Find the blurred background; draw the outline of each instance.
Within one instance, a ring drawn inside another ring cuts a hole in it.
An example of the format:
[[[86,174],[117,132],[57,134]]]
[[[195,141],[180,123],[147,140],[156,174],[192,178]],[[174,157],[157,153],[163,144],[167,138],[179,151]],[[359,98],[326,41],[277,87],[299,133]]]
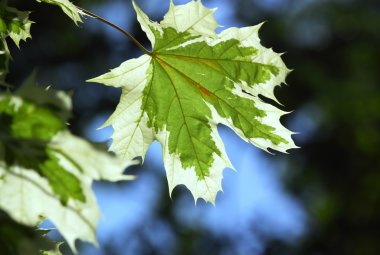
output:
[[[78,242],[82,255],[169,255],[174,254],[219,255],[380,255],[380,1],[374,0],[202,0],[208,8],[218,7],[216,14],[218,22],[225,27],[254,25],[267,20],[260,33],[263,45],[285,53],[283,57],[289,68],[294,69],[287,79],[288,85],[275,90],[284,110],[293,112],[282,119],[283,123],[293,131],[300,132],[293,137],[300,149],[291,151],[289,155],[270,155],[242,141],[232,131],[220,125],[219,130],[231,160],[238,171],[225,170],[223,184],[224,193],[219,193],[215,207],[200,200],[196,207],[190,193],[184,187],[177,187],[170,199],[161,156],[160,144],[154,143],[150,148],[144,165],[126,170],[138,176],[136,181],[128,183],[95,183],[94,188],[103,214],[98,233],[100,248]],[[37,67],[40,84],[74,92],[74,113],[70,124],[73,132],[95,142],[106,142],[112,133],[110,129],[96,130],[114,110],[120,95],[119,90],[85,82],[85,80],[102,74],[133,57],[138,57],[141,53],[125,36],[100,22],[88,17],[78,28],[57,8],[28,1],[9,0],[9,4],[24,10],[32,10],[31,19],[37,23],[32,26],[32,40],[22,44],[21,51],[12,47],[13,58],[9,82],[17,85]],[[127,30],[149,48],[148,42],[137,21],[130,1],[114,0],[77,0],[76,4],[90,10]],[[168,10],[169,0],[152,1],[135,0],[152,19],[159,21]],[[70,254],[67,247],[63,246],[64,254]],[[177,5],[188,1],[173,0]],[[53,233],[52,238],[59,238],[58,233]]]

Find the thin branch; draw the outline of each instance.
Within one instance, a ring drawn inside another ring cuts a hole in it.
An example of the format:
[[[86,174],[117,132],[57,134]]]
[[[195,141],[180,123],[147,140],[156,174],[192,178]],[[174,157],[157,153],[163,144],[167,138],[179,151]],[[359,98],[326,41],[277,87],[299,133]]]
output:
[[[139,42],[128,32],[124,30],[118,26],[103,18],[87,10],[80,7],[76,7],[85,14],[98,20],[116,29],[125,35],[138,47],[145,53],[149,55],[153,54],[148,50]]]

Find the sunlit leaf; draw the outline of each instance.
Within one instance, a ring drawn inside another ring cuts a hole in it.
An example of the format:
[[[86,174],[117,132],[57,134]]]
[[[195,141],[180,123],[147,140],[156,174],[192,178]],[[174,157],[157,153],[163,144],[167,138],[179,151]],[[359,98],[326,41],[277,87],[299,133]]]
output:
[[[59,105],[52,105],[48,97],[33,95],[23,98],[16,94],[11,95],[6,93],[0,94],[0,208],[6,212],[17,222],[30,226],[36,226],[44,219],[50,219],[67,241],[71,248],[75,251],[75,239],[96,243],[96,231],[99,214],[97,203],[91,187],[94,180],[107,180],[111,181],[130,180],[134,178],[123,174],[126,167],[135,162],[122,160],[97,149],[91,144],[83,139],[73,135],[67,130],[64,118],[60,115],[71,103]],[[27,94],[31,92],[49,93],[55,99],[61,98],[62,102],[66,100],[65,96],[54,95],[54,91],[47,92],[40,88],[33,88],[29,85],[20,90],[20,95]]]
[[[68,16],[77,24],[82,21],[79,9],[71,2],[68,0],[36,0],[39,2],[43,2],[59,6],[66,15]]]
[[[7,6],[6,1],[2,1],[0,4],[0,81],[4,81],[5,77],[8,72],[9,61],[11,57],[6,40],[9,36],[19,48],[20,46],[20,41],[25,41],[29,38],[31,38],[30,31],[31,26],[33,22],[29,20],[29,16],[30,12],[20,11],[14,8]]]
[[[258,35],[261,25],[241,28],[229,28],[218,34],[214,32],[218,25],[214,17],[214,11],[204,7],[200,1],[192,1],[187,4],[176,6],[172,3],[168,12],[161,23],[153,22],[134,4],[138,19],[152,45],[152,52],[135,59],[128,60],[108,73],[90,81],[116,87],[122,88],[122,96],[115,112],[104,125],[114,127],[113,142],[111,149],[123,158],[130,159],[140,156],[144,157],[149,145],[156,139],[162,144],[164,162],[170,191],[177,185],[183,184],[189,188],[196,200],[200,198],[214,203],[217,193],[221,188],[222,173],[224,168],[232,167],[226,154],[223,143],[217,131],[217,124],[223,124],[232,129],[243,139],[264,150],[272,149],[283,152],[296,147],[291,137],[292,133],[280,124],[280,118],[284,112],[260,99],[260,95],[275,101],[274,88],[284,82],[289,70],[282,61],[281,55],[261,45]]]

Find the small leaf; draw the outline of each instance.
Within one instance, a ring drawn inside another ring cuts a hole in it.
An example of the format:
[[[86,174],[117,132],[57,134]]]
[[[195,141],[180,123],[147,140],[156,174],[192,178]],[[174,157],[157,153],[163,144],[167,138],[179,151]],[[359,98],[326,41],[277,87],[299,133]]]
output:
[[[134,4],[138,20],[152,44],[152,53],[125,62],[108,73],[89,81],[122,88],[122,94],[119,105],[104,126],[112,126],[114,130],[111,149],[123,158],[130,159],[140,156],[144,157],[149,146],[155,139],[161,143],[170,192],[178,185],[183,184],[190,189],[195,199],[201,198],[214,204],[217,192],[221,190],[222,173],[224,168],[232,167],[226,154],[223,143],[217,131],[217,125],[222,124],[228,126],[243,139],[266,151],[270,148],[282,152],[296,147],[291,137],[292,133],[280,124],[280,117],[285,113],[260,99],[259,95],[277,101],[274,92],[274,88],[284,82],[289,70],[282,61],[281,55],[261,45],[258,32],[261,25],[241,28],[229,28],[218,34],[214,32],[218,25],[214,17],[214,11],[204,7],[200,1],[192,1],[185,5],[175,6],[172,2],[168,12],[161,23],[153,22]]]
[[[29,20],[29,16],[30,12],[20,11],[14,8],[6,7],[4,11],[4,15],[2,18],[3,28],[4,32],[2,32],[4,37],[9,36],[19,48],[20,41],[25,41],[29,38],[31,38],[30,31],[31,26],[33,22]]]
[[[20,41],[25,41],[29,38],[31,38],[30,31],[31,26],[33,22],[29,20],[29,16],[30,12],[26,12],[18,11],[17,9],[6,6],[6,1],[2,1],[0,5],[0,15],[1,13],[0,22],[0,86],[3,83],[8,72],[9,65],[9,61],[11,57],[6,40],[7,37],[10,37],[19,48]]]
[[[82,22],[79,9],[73,4],[68,0],[36,0],[39,2],[44,2],[50,4],[56,5],[60,7],[64,13],[68,16],[74,21],[77,26],[79,22]]]

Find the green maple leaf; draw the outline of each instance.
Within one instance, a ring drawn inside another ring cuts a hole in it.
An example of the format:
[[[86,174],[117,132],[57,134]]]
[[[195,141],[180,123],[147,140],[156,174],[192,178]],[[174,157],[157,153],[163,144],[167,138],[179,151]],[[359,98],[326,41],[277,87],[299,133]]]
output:
[[[67,115],[62,112],[71,109],[70,96],[35,86],[35,82],[33,74],[24,84],[23,88],[14,94],[0,93],[0,208],[18,222],[30,226],[36,226],[45,218],[50,219],[68,242],[71,248],[75,251],[75,239],[96,243],[96,233],[97,223],[100,217],[98,207],[91,187],[93,180],[107,180],[111,181],[132,180],[131,176],[122,175],[125,168],[135,162],[120,160],[102,151],[95,149],[93,145],[82,139],[71,134],[66,127]],[[43,97],[44,92],[48,95]]]
[[[79,9],[71,2],[68,0],[36,0],[39,2],[44,2],[46,3],[55,5],[60,7],[64,13],[68,16],[77,24],[80,22],[82,22],[81,15],[80,16],[81,13]]]
[[[2,85],[8,71],[9,61],[11,58],[5,38],[10,37],[19,48],[20,46],[20,41],[25,41],[29,38],[31,38],[30,29],[33,22],[29,20],[29,16],[30,12],[20,11],[14,8],[7,6],[7,1],[1,1],[0,4],[0,81]],[[39,2],[44,2],[50,4],[55,5],[61,8],[66,15],[68,16],[77,24],[82,21],[81,14],[81,10],[68,0],[36,0]]]
[[[20,46],[20,41],[25,41],[29,38],[31,38],[30,31],[31,26],[33,22],[29,20],[29,16],[30,12],[24,12],[8,6],[5,0],[0,3],[0,81],[4,80],[8,70],[9,61],[11,57],[6,40],[7,37],[10,37],[19,48]]]
[[[168,12],[160,23],[152,21],[134,4],[138,19],[152,45],[152,52],[135,59],[128,60],[108,73],[89,81],[122,88],[122,96],[115,112],[105,124],[114,127],[112,150],[122,157],[129,159],[144,155],[152,142],[157,139],[162,145],[164,161],[170,192],[179,184],[184,184],[192,193],[195,199],[201,198],[214,204],[217,193],[221,190],[222,173],[224,168],[232,167],[217,131],[217,124],[223,124],[232,129],[243,139],[264,150],[272,149],[283,152],[296,147],[291,137],[292,132],[283,127],[279,119],[285,113],[260,99],[259,95],[277,101],[274,92],[274,87],[284,82],[289,70],[282,61],[281,55],[261,45],[257,34],[261,25],[241,28],[229,28],[218,34],[214,33],[218,25],[214,17],[214,10],[207,9],[200,1],[192,1],[185,5],[175,6],[172,2]]]
[[[14,42],[18,47],[21,40],[26,41],[26,39],[31,38],[30,32],[30,28],[33,22],[29,20],[29,16],[30,12],[20,11],[14,8],[3,5],[0,9],[0,32],[3,38],[9,36]]]

